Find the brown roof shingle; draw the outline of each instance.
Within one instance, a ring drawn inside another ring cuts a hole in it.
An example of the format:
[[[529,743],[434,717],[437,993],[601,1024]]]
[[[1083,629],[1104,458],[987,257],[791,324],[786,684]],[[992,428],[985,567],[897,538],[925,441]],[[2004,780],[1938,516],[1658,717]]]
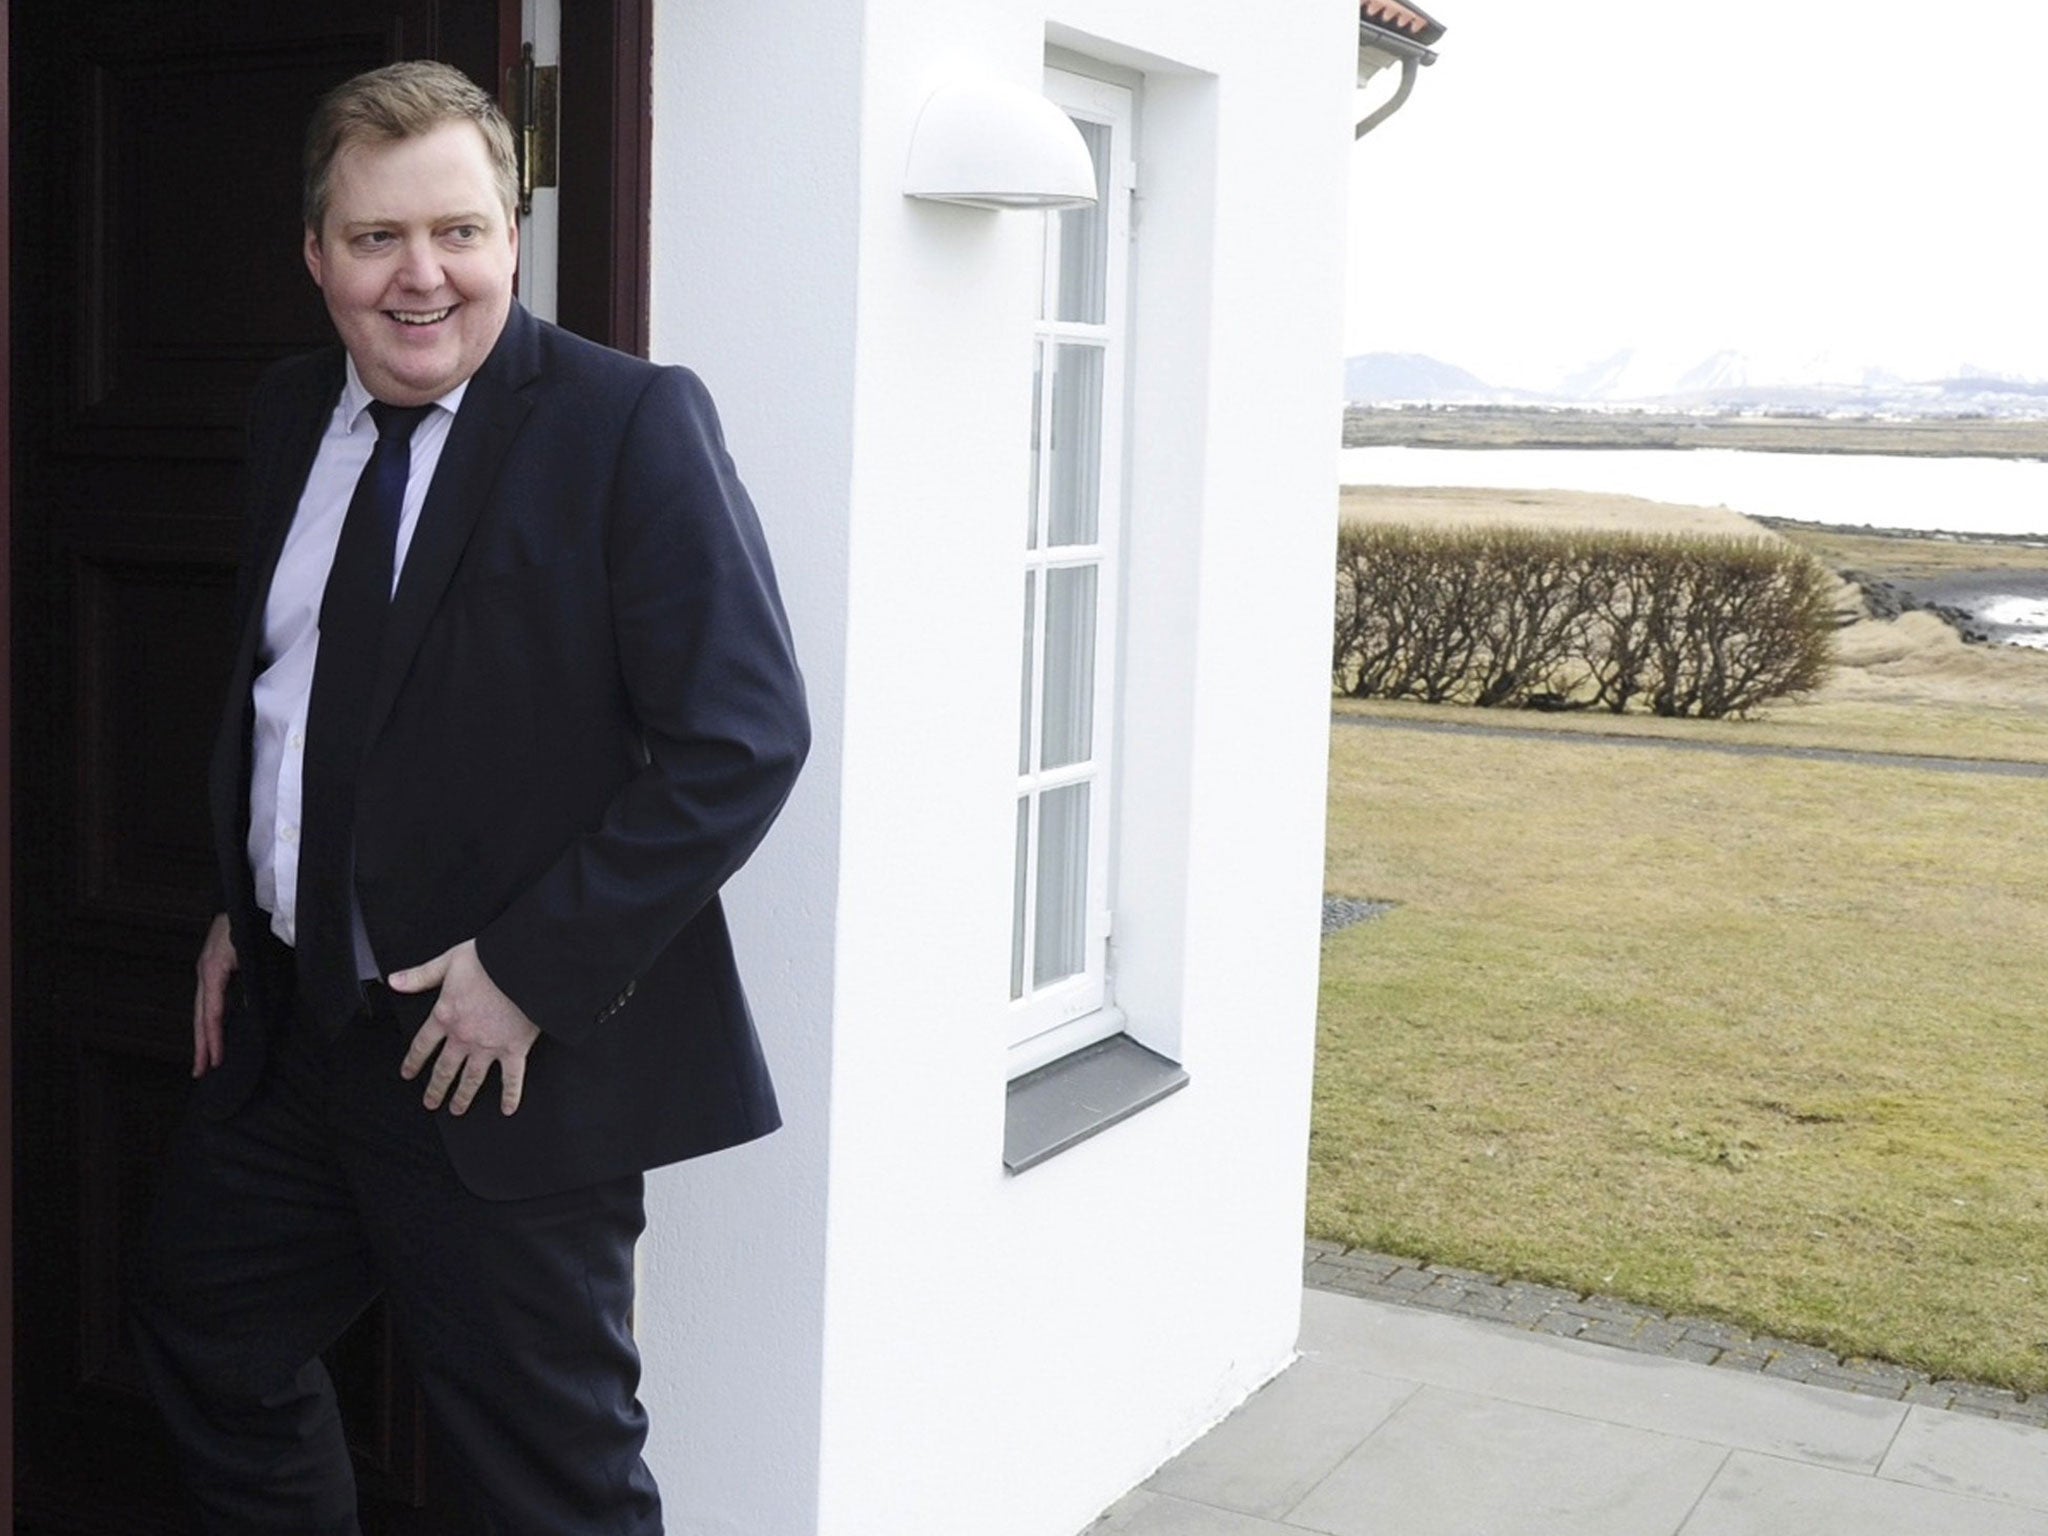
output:
[[[1436,43],[1444,33],[1443,26],[1418,7],[1399,0],[1361,0],[1360,16],[1362,21],[1380,28],[1405,34],[1426,45]]]

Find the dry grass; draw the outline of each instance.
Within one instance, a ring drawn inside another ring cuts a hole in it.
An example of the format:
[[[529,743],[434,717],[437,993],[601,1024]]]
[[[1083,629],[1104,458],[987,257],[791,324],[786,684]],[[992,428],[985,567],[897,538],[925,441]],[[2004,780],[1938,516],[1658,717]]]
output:
[[[1455,487],[1411,488],[1340,486],[1340,516],[1348,521],[1421,524],[1452,527],[1511,525],[1549,529],[1592,528],[1601,530],[1774,537],[1756,522],[1727,508],[1678,506],[1633,497],[1601,493],[1547,490],[1506,491]]]
[[[1933,537],[1905,537],[1843,531],[1820,526],[1774,521],[1765,526],[1808,549],[1832,569],[1855,569],[1895,581],[1999,571],[2048,572],[2048,539]]]
[[[1333,741],[1328,889],[1400,903],[1386,918],[1342,932],[1326,944],[1309,1230],[1326,1238],[1595,1290],[1973,1379],[2048,1389],[2048,922],[2035,829],[2048,820],[2048,782],[1782,760],[1654,753],[1526,738],[1503,740],[1339,727]]]
[[[2048,822],[2048,781],[1779,759],[1631,750],[1545,738],[1559,729],[2048,762],[2048,654],[1967,646],[1931,615],[1845,629],[1840,670],[1821,695],[1743,723],[1539,716],[1384,704],[1340,706],[1340,711],[1527,727],[1511,739],[1342,727],[1333,732],[1328,889],[1400,905],[1326,944],[1310,1209],[1317,1235],[1631,1298],[1962,1377],[2048,1391],[2048,893],[2036,830]],[[1560,493],[1515,501],[1530,516],[1568,517]],[[1454,494],[1433,499],[1437,518],[1471,516]]]

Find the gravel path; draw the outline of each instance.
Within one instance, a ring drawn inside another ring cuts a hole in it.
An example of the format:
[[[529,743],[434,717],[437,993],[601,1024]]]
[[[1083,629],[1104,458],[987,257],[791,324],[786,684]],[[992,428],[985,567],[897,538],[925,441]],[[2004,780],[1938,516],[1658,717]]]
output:
[[[1449,721],[1425,721],[1333,713],[1333,724],[1350,727],[1535,740],[1555,740],[1594,745],[1781,758],[1874,767],[2029,778],[2048,778],[2048,763],[1878,753],[1829,748],[1809,748],[1750,743],[1723,743],[1645,736],[1617,735],[1567,729],[1525,730],[1507,726]]]

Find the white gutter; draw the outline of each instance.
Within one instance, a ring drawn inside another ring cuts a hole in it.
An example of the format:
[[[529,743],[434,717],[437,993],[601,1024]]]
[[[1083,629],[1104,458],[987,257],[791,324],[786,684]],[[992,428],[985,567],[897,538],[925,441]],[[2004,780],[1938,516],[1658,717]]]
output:
[[[1401,108],[1409,97],[1421,66],[1434,65],[1437,57],[1435,53],[1402,33],[1361,20],[1359,27],[1359,82],[1362,86],[1381,69],[1398,61],[1401,67],[1401,79],[1393,95],[1357,124],[1354,140],[1362,138]]]

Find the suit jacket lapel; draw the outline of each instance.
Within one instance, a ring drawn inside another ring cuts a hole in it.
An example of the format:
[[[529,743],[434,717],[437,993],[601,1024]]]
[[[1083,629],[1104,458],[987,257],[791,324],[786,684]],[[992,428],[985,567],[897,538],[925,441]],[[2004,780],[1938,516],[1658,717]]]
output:
[[[274,571],[344,379],[338,348],[332,359],[333,367],[322,369],[303,406],[291,412],[289,432],[265,463],[251,469],[264,478],[252,485],[252,507],[260,508],[261,525],[249,552],[250,565],[243,576],[241,625],[236,652],[239,665],[251,666],[261,641],[263,616]]]
[[[278,408],[284,424],[277,436],[253,440],[246,514],[254,523],[237,586],[237,629],[221,729],[216,737],[211,775],[212,806],[216,827],[232,845],[222,855],[246,872],[240,838],[245,829],[244,795],[248,784],[248,710],[270,587],[275,568],[345,375],[339,347],[310,372],[298,399]]]
[[[364,735],[365,748],[379,733],[457,566],[512,441],[531,406],[526,388],[538,374],[539,326],[516,301],[497,344],[471,380],[445,444],[403,565],[388,619]]]

